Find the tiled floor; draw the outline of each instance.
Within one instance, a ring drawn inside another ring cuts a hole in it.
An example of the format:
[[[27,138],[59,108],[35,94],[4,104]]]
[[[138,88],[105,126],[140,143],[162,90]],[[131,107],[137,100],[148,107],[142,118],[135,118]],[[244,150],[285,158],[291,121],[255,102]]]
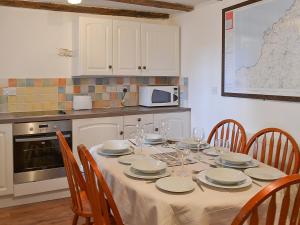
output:
[[[71,201],[68,197],[64,199],[56,200],[20,206],[8,208],[0,209],[0,224],[3,225],[72,225],[73,214],[74,215],[70,208]],[[84,219],[79,219],[78,225],[84,224]]]

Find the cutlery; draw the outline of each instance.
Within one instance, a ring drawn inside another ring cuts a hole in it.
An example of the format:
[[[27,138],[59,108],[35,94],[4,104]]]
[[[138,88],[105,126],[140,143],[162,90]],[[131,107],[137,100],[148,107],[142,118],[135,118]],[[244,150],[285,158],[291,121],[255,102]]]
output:
[[[253,183],[261,187],[262,187],[264,186],[254,180],[252,180]]]
[[[137,146],[136,143],[129,139],[128,141],[135,146]]]
[[[200,182],[196,176],[194,175],[193,174],[192,179],[195,183],[196,181],[196,183],[198,186],[202,191],[202,192],[206,192],[205,191],[202,186]]]

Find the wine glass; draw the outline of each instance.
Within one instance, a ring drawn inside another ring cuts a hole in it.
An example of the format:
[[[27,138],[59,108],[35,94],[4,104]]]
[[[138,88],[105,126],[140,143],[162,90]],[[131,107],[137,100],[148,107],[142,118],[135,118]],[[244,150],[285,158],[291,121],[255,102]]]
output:
[[[164,144],[165,145],[167,145],[167,141],[170,128],[169,125],[168,121],[164,120],[161,122],[160,129],[160,134],[162,137]]]
[[[225,139],[215,139],[214,144],[215,149],[220,155],[225,153],[230,152],[230,148],[229,141]]]
[[[138,122],[138,124],[136,126],[136,131],[135,138],[136,146],[140,148],[140,154],[142,154],[143,150],[143,145],[145,141],[145,135],[144,126],[140,123],[142,122]]]
[[[176,151],[178,160],[181,162],[181,168],[178,172],[178,175],[181,176],[189,176],[188,171],[185,170],[185,165],[184,165],[186,160],[188,157],[190,153],[190,149],[188,148],[183,144],[180,144],[176,146]]]
[[[192,137],[195,142],[197,142],[197,150],[199,153],[200,149],[201,143],[202,145],[205,141],[205,133],[203,128],[200,128],[196,127],[194,128],[193,129],[193,135]]]

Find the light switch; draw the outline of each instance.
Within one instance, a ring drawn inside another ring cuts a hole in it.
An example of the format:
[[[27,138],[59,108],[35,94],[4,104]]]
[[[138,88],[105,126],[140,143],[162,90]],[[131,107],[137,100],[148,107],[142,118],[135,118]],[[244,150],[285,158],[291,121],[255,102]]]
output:
[[[7,88],[3,88],[3,95],[6,96],[16,96],[16,88],[14,87],[9,87]]]

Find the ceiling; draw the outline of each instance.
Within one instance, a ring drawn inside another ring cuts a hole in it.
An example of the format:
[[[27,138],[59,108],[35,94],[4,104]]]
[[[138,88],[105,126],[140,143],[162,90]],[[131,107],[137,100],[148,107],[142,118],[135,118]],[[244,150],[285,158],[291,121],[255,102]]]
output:
[[[82,3],[79,5],[86,6],[102,7],[106,8],[123,9],[142,11],[156,12],[163,13],[173,14],[180,13],[179,11],[167,9],[156,8],[152,7],[142,6],[130,4],[121,3],[106,1],[108,0],[82,0]],[[188,5],[195,6],[201,3],[209,1],[215,1],[213,0],[162,0],[166,2],[178,3]],[[27,1],[45,2],[67,4],[67,0],[29,0]]]

